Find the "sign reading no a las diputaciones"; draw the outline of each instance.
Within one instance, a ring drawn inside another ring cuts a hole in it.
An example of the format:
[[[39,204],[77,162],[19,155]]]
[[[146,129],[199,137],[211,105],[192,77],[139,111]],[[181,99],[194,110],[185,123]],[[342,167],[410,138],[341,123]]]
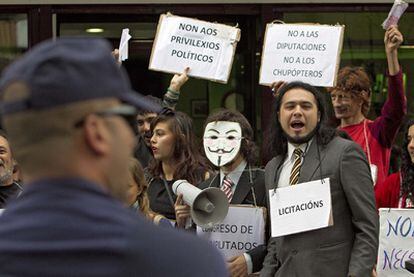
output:
[[[336,85],[336,77],[339,65],[343,39],[344,26],[336,26],[309,24],[272,24],[267,24],[262,54],[262,61],[260,71],[260,78],[259,83],[263,85],[269,85],[277,81],[283,81],[287,82],[300,81],[316,86],[331,87]]]

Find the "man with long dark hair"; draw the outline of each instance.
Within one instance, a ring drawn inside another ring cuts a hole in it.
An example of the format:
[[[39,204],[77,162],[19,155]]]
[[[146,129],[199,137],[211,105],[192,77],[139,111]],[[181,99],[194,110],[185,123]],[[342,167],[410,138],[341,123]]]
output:
[[[267,190],[276,191],[280,188],[288,189],[297,184],[329,178],[330,187],[331,211],[333,226],[293,234],[293,233],[271,238],[268,243],[268,251],[260,276],[370,276],[376,260],[378,244],[378,220],[369,165],[361,148],[353,142],[336,136],[335,130],[325,127],[326,116],[323,99],[319,91],[310,85],[299,82],[292,82],[279,90],[276,100],[271,135],[271,149],[275,157],[267,164],[265,171],[265,181]],[[271,221],[275,219],[270,209]]]

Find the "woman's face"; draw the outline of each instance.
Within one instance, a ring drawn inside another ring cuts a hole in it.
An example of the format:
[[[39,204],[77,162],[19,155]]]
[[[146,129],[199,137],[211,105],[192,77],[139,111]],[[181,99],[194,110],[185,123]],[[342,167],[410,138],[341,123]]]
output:
[[[408,130],[407,138],[408,140],[407,150],[408,150],[411,160],[412,163],[414,163],[414,125],[411,125]]]
[[[171,159],[173,155],[173,152],[175,140],[174,135],[170,129],[168,122],[160,122],[154,127],[153,134],[151,140],[151,148],[153,152],[154,158],[159,161],[167,161]]]

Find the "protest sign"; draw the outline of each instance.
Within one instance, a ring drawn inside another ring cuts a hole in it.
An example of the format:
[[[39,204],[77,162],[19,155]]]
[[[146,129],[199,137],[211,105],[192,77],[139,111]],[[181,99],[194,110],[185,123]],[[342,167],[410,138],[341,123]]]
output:
[[[316,86],[331,87],[336,85],[336,77],[338,70],[342,48],[344,26],[312,25],[290,24],[272,24],[267,24],[262,54],[262,58],[259,83],[267,86],[277,81],[301,81]]]
[[[212,23],[190,18],[175,16],[171,14],[163,14],[160,17],[151,55],[149,69],[171,73],[182,73],[186,67],[190,68],[189,76],[206,79],[223,83],[227,83],[230,72],[237,43],[240,39],[240,29],[222,24]]]
[[[216,225],[210,229],[202,228],[197,225],[197,233],[199,236],[208,240],[221,252],[226,259],[239,255],[265,243],[265,221],[266,209],[261,207],[256,207],[249,205],[233,205],[229,207],[227,216],[222,223]]]
[[[331,201],[330,184],[329,177],[325,179],[302,183],[296,185],[269,190],[270,206],[271,232],[272,237],[276,237],[298,233],[327,227],[332,224],[332,212]]]
[[[393,276],[397,277],[408,276],[409,272],[405,268],[405,261],[412,259],[414,259],[414,209],[394,209],[382,208],[379,210],[380,222],[379,249],[378,255],[377,268],[378,277],[384,277]]]
[[[388,15],[388,16],[382,24],[383,29],[386,30],[391,26],[394,25],[398,25],[399,20],[400,18],[408,7],[408,3],[402,0],[395,0],[393,5]]]
[[[131,35],[129,34],[129,30],[128,28],[124,28],[122,31],[121,40],[120,38],[119,53],[118,62],[120,62],[124,61],[128,59],[128,53],[129,55],[128,48],[128,42],[131,38]]]

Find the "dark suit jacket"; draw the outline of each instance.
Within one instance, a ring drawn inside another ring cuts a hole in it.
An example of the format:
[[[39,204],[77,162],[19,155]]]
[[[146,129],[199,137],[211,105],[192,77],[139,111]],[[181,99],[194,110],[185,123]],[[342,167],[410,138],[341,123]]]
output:
[[[320,154],[320,159],[315,138],[311,144],[308,153],[305,154],[299,177],[299,183],[330,177],[333,220],[334,225],[326,228],[270,239],[268,243],[268,252],[260,276],[267,276],[289,277],[300,276],[326,277],[335,276],[341,277],[350,276],[370,276],[377,258],[378,242],[378,217],[375,205],[373,186],[368,163],[362,149],[353,142],[336,137],[325,147],[319,146]],[[277,186],[280,166],[285,157],[277,156],[268,163],[265,170],[266,187],[271,190]]]
[[[230,204],[249,204],[254,205],[254,200],[251,187],[253,185],[255,193],[257,205],[263,207],[267,207],[266,194],[264,180],[264,170],[260,169],[251,169],[252,177],[252,182],[250,182],[250,175],[248,170],[249,166],[247,166],[245,170],[240,177],[240,178]],[[265,245],[259,245],[259,246],[247,252],[251,256],[252,260],[253,268],[253,272],[261,271],[262,266],[263,262],[265,255],[266,257],[267,250]],[[220,187],[220,176],[216,175],[198,185],[199,189],[204,189],[210,187]]]
[[[208,243],[194,236],[171,229],[157,227],[142,217],[123,207],[121,203],[109,196],[100,186],[81,179],[56,179],[27,184],[25,190],[17,200],[11,203],[0,217],[0,276],[131,276],[228,276],[220,254]]]
[[[149,165],[149,163],[153,157],[151,151],[145,143],[144,139],[139,135],[138,136],[138,141],[136,147],[134,151],[134,157],[140,162],[142,167],[145,168]]]

